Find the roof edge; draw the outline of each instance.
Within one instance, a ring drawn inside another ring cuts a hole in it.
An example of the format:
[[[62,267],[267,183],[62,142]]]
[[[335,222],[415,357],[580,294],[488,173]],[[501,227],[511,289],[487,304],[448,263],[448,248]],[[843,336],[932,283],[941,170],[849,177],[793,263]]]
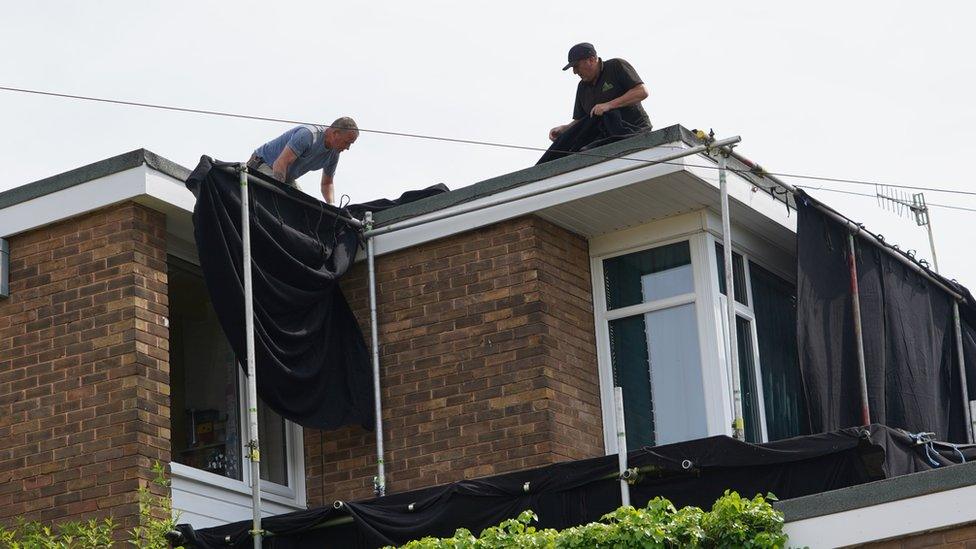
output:
[[[19,186],[0,193],[0,210],[12,206],[94,180],[145,164],[153,169],[182,181],[189,175],[190,170],[176,163],[145,149],[140,148],[36,181]]]
[[[387,225],[437,211],[504,191],[590,166],[642,150],[650,149],[664,144],[681,141],[691,146],[702,144],[693,133],[679,124],[652,131],[586,151],[593,155],[574,154],[542,164],[536,165],[481,181],[461,188],[375,213],[374,218],[377,226]]]
[[[876,481],[863,484],[777,502],[773,505],[783,513],[786,521],[791,522],[844,512],[901,500],[970,486],[976,484],[976,461]]]

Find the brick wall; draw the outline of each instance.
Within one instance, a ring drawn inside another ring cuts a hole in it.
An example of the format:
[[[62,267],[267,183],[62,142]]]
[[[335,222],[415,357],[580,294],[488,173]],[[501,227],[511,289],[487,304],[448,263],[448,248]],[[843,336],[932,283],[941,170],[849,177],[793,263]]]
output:
[[[970,549],[976,547],[976,522],[974,522],[936,531],[907,536],[897,539],[865,544],[860,547],[876,549],[913,549],[927,547],[950,547],[962,549]]]
[[[10,298],[0,300],[0,523],[10,525],[17,516],[44,521],[110,516],[127,529],[137,520],[136,489],[151,479],[152,461],[169,461],[169,403],[165,216],[134,203],[124,203],[10,238]]]
[[[388,493],[401,491],[539,466],[559,461],[604,455],[587,241],[536,217],[526,217],[454,236],[377,258],[378,304]],[[376,461],[374,435],[357,427],[323,433],[306,429],[306,472],[310,506],[371,496]],[[343,288],[367,335],[369,317],[366,266],[359,263],[344,279]]]

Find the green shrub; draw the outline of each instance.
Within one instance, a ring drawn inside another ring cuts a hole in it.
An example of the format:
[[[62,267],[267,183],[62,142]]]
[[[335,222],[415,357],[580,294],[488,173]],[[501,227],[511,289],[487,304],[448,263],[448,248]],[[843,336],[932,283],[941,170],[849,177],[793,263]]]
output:
[[[14,528],[10,529],[0,528],[0,547],[7,549],[101,549],[112,545],[112,535],[115,525],[111,518],[107,518],[100,522],[94,519],[88,521],[68,522],[52,527],[33,521],[26,521],[20,520]]]
[[[552,529],[538,530],[530,524],[539,520],[532,511],[525,511],[516,518],[504,521],[498,526],[486,528],[478,538],[466,529],[458,529],[453,537],[440,539],[429,537],[407,543],[402,549],[514,549],[518,548],[575,549],[645,549],[683,547],[718,548],[731,547],[766,548],[780,548],[785,546],[788,537],[783,533],[783,515],[773,509],[768,500],[775,499],[772,495],[750,499],[740,497],[737,493],[726,491],[709,512],[696,507],[688,507],[678,510],[667,499],[657,498],[650,501],[645,508],[622,507],[604,516],[601,521],[557,531]]]

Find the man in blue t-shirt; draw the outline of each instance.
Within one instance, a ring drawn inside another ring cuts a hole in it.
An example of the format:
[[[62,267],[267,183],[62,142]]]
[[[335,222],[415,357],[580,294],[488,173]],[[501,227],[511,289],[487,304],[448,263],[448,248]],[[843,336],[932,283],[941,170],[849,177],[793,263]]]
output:
[[[256,149],[247,164],[248,168],[255,170],[297,189],[296,179],[310,171],[322,169],[321,190],[323,198],[330,204],[334,204],[334,176],[340,153],[349,149],[359,136],[359,128],[351,117],[342,117],[333,122],[330,126],[304,125],[295,127]]]

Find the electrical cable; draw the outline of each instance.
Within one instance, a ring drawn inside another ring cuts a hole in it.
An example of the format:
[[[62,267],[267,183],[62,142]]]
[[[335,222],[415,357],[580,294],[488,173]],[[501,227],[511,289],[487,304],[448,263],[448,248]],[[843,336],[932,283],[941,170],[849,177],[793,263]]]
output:
[[[104,103],[189,113],[271,122],[302,125],[315,123],[296,120],[242,114],[211,110],[178,107],[147,103],[95,97],[4,86],[0,86],[0,91],[5,91]],[[779,172],[763,171],[757,174],[750,170],[727,168],[730,172],[741,174],[767,175],[790,178],[859,185],[882,186],[963,195],[976,196],[976,192],[942,188],[883,183],[861,180]],[[359,132],[410,138],[538,152],[544,152],[550,149],[544,148],[487,141],[454,138],[385,130],[359,128]],[[665,162],[621,156],[605,155],[583,151],[557,151],[610,160],[622,160],[654,164],[666,164],[717,170],[718,166],[710,165],[691,164],[680,162]],[[319,126],[330,127],[324,124],[314,124]]]

